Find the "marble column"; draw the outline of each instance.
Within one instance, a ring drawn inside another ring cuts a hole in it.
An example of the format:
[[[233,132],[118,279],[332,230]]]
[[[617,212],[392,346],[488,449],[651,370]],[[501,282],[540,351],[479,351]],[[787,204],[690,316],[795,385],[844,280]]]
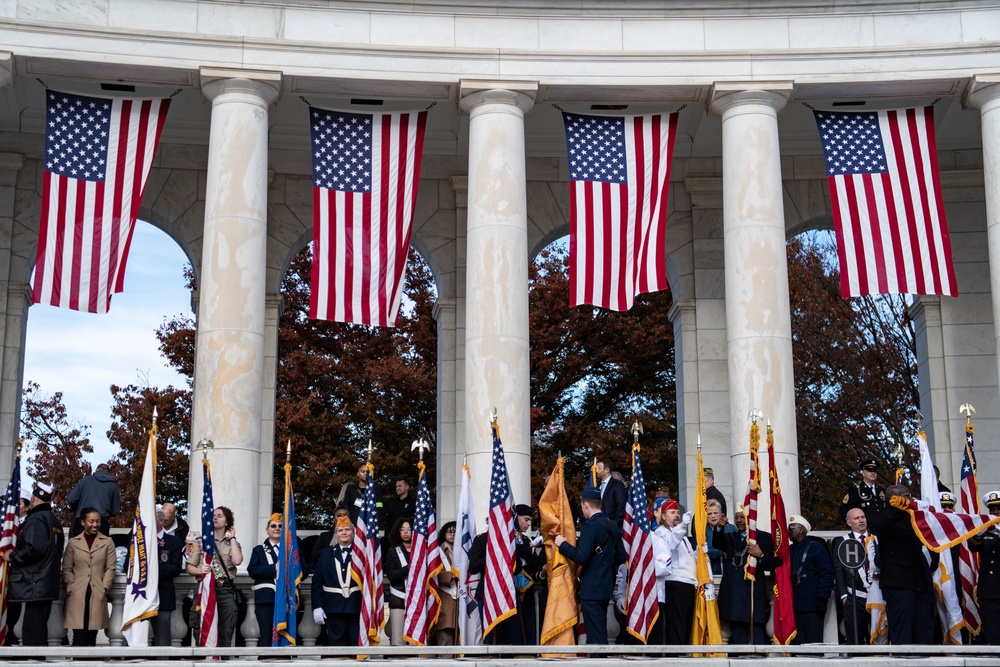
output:
[[[0,369],[0,480],[8,480],[15,453],[15,445],[18,435],[24,365],[24,355],[28,310],[32,302],[30,285],[24,281],[23,271],[19,271],[19,263],[12,258],[17,180],[25,161],[24,155],[13,153],[0,153],[0,342],[3,346]],[[4,70],[0,67],[0,76]]]
[[[537,82],[462,81],[459,107],[470,116],[467,227],[466,315],[465,418],[466,449],[473,482],[478,491],[476,507],[477,525],[484,526],[488,508],[487,490],[490,478],[492,442],[490,431],[490,412],[496,406],[514,502],[531,504],[530,487],[530,386],[528,304],[528,267],[524,117],[535,101]]]
[[[957,488],[956,481],[960,478],[955,473],[960,473],[961,455],[956,459],[951,454],[949,432],[951,413],[949,407],[941,297],[937,295],[923,295],[915,297],[908,310],[914,326],[920,395],[920,411],[923,416],[922,427],[927,435],[929,447],[941,472],[940,481],[952,488]]]
[[[730,421],[734,470],[747,470],[749,455],[747,414],[752,408],[759,408],[774,426],[776,463],[787,511],[791,514],[799,511],[799,483],[789,298],[777,115],[794,91],[792,82],[716,83],[710,97],[710,110],[722,117],[723,153],[723,214]],[[762,459],[766,460],[764,424],[761,424]]]
[[[215,505],[233,508],[238,535],[247,548],[255,542],[259,527],[259,486],[247,480],[258,480],[261,462],[266,310],[265,297],[267,221],[268,107],[277,99],[281,84],[281,73],[202,68],[202,91],[212,104],[206,190],[204,238],[198,285],[199,290],[192,423],[192,446],[205,438],[214,442],[215,448],[211,455]],[[189,516],[195,523],[200,515],[203,478],[200,453],[193,451],[189,492]]]
[[[963,100],[964,105],[979,109],[981,114],[983,163],[987,228],[987,237],[991,294],[994,328],[994,337],[997,354],[998,373],[1000,373],[1000,72],[982,75],[975,75],[968,85]]]
[[[259,479],[259,494],[260,502],[256,526],[256,542],[261,542],[266,536],[264,529],[273,511],[282,511],[282,507],[272,507],[274,482],[276,441],[275,430],[276,384],[278,347],[278,332],[285,299],[280,293],[268,293],[265,298],[264,371],[261,422],[261,449]],[[280,458],[280,464],[284,464],[284,458]],[[286,450],[276,447],[282,453]],[[293,450],[293,461],[296,454]]]
[[[456,485],[459,478],[455,469],[456,461],[456,354],[457,341],[456,322],[456,298],[438,297],[433,312],[437,325],[437,395],[438,399],[437,420],[437,473],[438,479],[436,505],[438,525],[455,519],[459,489]]]

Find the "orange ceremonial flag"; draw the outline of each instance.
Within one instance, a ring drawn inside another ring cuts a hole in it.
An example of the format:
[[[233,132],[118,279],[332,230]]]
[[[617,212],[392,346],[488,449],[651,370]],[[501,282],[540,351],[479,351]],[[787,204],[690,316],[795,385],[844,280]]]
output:
[[[556,547],[554,541],[555,535],[562,534],[574,547],[576,543],[576,530],[566,491],[564,473],[564,459],[559,457],[539,502],[539,511],[548,567],[548,594],[540,641],[541,645],[560,646],[576,644],[573,630],[578,620],[576,568]]]
[[[698,471],[694,509],[694,525],[697,542],[696,561],[696,573],[698,581],[698,593],[696,599],[691,645],[715,645],[722,644],[721,627],[714,583],[710,568],[709,559],[706,548],[707,538],[707,518],[705,476],[700,448],[697,455]],[[712,656],[720,656],[724,654],[708,654]]]

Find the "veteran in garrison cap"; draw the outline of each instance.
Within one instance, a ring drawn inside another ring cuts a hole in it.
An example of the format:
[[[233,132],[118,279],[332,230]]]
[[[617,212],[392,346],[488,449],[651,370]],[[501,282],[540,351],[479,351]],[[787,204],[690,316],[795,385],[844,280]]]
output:
[[[869,518],[885,508],[885,488],[877,484],[879,465],[874,458],[863,460],[860,467],[862,479],[854,483],[847,491],[840,504],[840,514],[842,519],[846,520],[847,512],[854,508],[861,508]]]

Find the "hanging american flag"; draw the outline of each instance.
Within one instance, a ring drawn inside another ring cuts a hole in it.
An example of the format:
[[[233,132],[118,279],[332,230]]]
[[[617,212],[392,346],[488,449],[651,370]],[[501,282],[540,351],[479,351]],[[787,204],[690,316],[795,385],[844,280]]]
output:
[[[564,113],[570,175],[570,306],[589,304],[616,311],[629,310],[637,294],[667,289],[665,236],[669,177],[677,124],[677,114],[609,117]]]
[[[652,540],[650,536],[652,529],[646,498],[646,489],[642,470],[639,444],[633,444],[633,473],[626,504],[623,528],[623,538],[628,557],[628,573],[626,601],[627,632],[643,642],[647,642],[650,630],[656,621],[659,611],[653,557]]]
[[[145,184],[171,99],[125,99],[101,98],[47,91],[45,155],[40,224],[33,289],[33,302],[95,313],[107,313],[112,294],[122,291],[128,251]]]
[[[925,502],[912,500],[895,495],[890,501],[892,506],[911,513],[916,535],[927,548],[936,552],[942,552],[970,538],[979,532],[1000,522],[1000,517],[987,514],[970,514],[951,512],[937,512]]]
[[[974,635],[978,634],[981,628],[981,619],[975,594],[975,590],[978,582],[979,554],[971,552],[967,543],[963,542],[959,547],[959,577],[963,600],[963,614],[966,627]],[[965,447],[961,471],[960,492],[960,506],[967,514],[978,514],[982,512],[976,475],[977,466],[974,448],[974,424],[968,421],[965,431]]]
[[[8,606],[10,565],[8,561],[9,555],[15,550],[19,524],[20,486],[20,442],[4,498],[4,517],[0,539],[0,646],[6,645],[7,622]]]
[[[310,108],[314,188],[313,260],[310,311],[310,318],[370,325],[394,326],[399,309],[420,171],[426,112],[379,114],[341,112]]]
[[[209,460],[203,459],[204,479],[201,515],[202,521],[202,543],[203,563],[210,566],[209,571],[201,576],[198,592],[198,606],[201,616],[199,647],[218,647],[218,627],[216,591],[214,528],[214,501]]]
[[[499,622],[517,613],[515,584],[513,578],[515,529],[514,524],[513,505],[503,447],[501,442],[498,424],[492,423],[493,445],[490,490],[490,509],[487,521],[486,567],[481,585],[485,586],[483,606],[484,639]]]
[[[932,107],[869,112],[814,112],[824,152],[837,237],[843,297],[893,293],[958,295],[938,172]]]
[[[358,517],[353,544],[353,557],[351,563],[351,577],[361,590],[362,600],[358,646],[379,645],[379,636],[385,621],[382,560],[379,536],[379,520],[372,463],[367,463],[366,484]]]
[[[747,530],[747,544],[757,544],[757,525],[758,495],[761,490],[761,478],[759,462],[759,425],[753,420],[750,433],[750,470],[746,495],[744,501],[744,508]],[[748,555],[744,571],[744,580],[756,581],[757,558]]]
[[[429,631],[437,621],[441,609],[439,588],[437,577],[443,566],[437,538],[437,529],[434,511],[426,478],[423,461],[418,464],[419,472],[410,561],[407,577],[404,622],[404,637],[409,643],[420,646],[427,646]]]

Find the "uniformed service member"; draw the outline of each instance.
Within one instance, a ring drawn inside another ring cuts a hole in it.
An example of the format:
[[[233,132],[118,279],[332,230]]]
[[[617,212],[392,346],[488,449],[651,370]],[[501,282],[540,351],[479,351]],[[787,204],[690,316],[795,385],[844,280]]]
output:
[[[977,593],[982,624],[981,640],[988,645],[1000,645],[1000,529],[995,525],[969,539],[970,550],[980,555],[980,566]],[[1000,491],[991,491],[983,496],[983,502],[991,515],[1000,516]]]
[[[850,509],[859,508],[864,511],[869,520],[876,514],[886,508],[885,497],[885,488],[877,485],[878,471],[878,462],[874,459],[869,459],[862,462],[861,469],[862,479],[849,488],[840,505],[840,514],[842,519],[846,520],[847,513]]]
[[[312,597],[315,606],[314,621],[318,624],[326,624],[328,646],[358,646],[361,605],[361,590],[351,576],[351,564],[354,535],[354,527],[348,517],[339,517],[336,526],[336,543],[322,551],[313,578]],[[318,600],[322,601],[322,605],[315,605]]]

